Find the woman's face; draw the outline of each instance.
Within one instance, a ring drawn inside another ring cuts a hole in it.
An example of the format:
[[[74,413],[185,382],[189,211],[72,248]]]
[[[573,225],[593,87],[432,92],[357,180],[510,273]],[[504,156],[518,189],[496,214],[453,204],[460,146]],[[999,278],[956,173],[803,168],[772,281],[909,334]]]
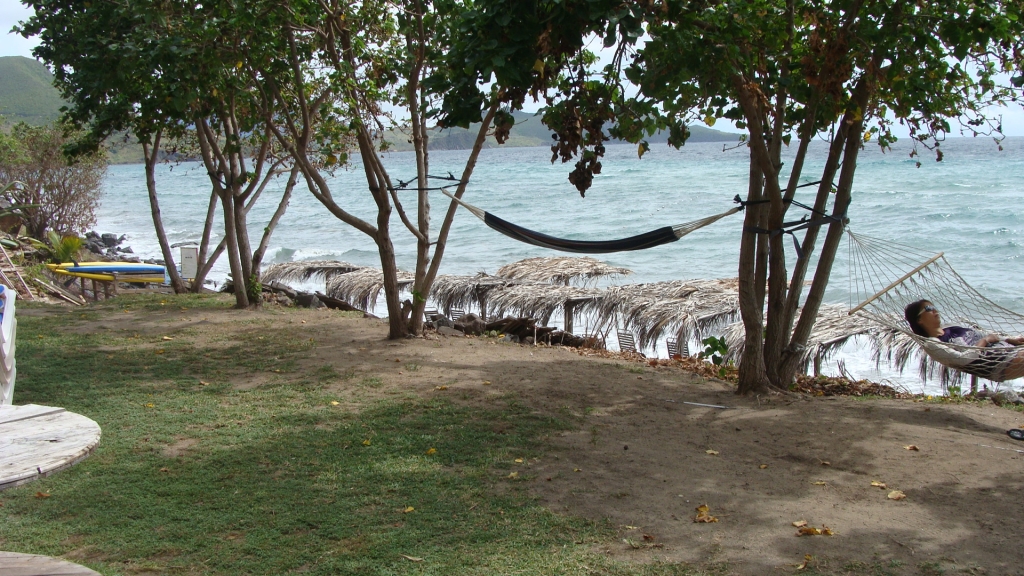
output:
[[[941,322],[939,313],[934,305],[930,302],[925,301],[918,316],[918,323],[931,335],[937,335],[941,333],[940,326]]]

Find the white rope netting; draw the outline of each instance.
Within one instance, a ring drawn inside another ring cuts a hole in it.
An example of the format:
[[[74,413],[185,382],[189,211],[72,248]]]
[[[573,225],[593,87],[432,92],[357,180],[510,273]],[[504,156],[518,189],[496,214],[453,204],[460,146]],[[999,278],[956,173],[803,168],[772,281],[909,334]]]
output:
[[[954,270],[942,253],[936,254],[888,241],[854,234],[847,231],[850,240],[851,302],[860,302],[851,311],[865,316],[891,329],[876,348],[876,354],[887,354],[894,365],[901,368],[920,350],[928,356],[917,355],[923,377],[938,373],[942,383],[959,382],[963,372],[998,382],[1024,376],[1024,347],[1011,345],[1003,339],[988,346],[972,346],[926,337],[913,333],[903,311],[912,302],[928,299],[939,311],[943,327],[958,326],[973,330],[982,335],[995,334],[1008,338],[1024,334],[1024,316],[997,304],[984,296],[971,286]],[[928,358],[942,366],[938,368],[928,362]]]

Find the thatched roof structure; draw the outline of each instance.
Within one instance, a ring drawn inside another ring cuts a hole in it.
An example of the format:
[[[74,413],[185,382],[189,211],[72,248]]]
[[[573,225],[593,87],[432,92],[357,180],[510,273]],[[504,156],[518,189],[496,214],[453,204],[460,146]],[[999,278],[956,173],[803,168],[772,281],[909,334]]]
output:
[[[480,273],[474,276],[441,275],[436,278],[431,288],[431,297],[437,304],[440,309],[448,311],[454,308],[459,309],[465,309],[472,305],[477,305],[488,299],[488,294],[493,290],[519,283],[515,280],[493,276],[484,273]]]
[[[715,330],[734,320],[738,314],[738,281],[733,279],[673,281],[608,287],[599,297],[581,306],[582,311],[596,314],[600,325],[617,324],[620,318],[624,328],[636,334],[638,344],[643,347],[653,346],[657,340],[667,335],[685,338]]]
[[[368,268],[360,268],[348,273],[334,275],[329,277],[326,284],[326,294],[331,297],[340,299],[365,310],[372,310],[380,293],[384,287],[383,273],[380,269]],[[406,289],[414,283],[414,274],[398,271],[398,286],[400,290]]]
[[[574,281],[581,280],[584,284],[590,280],[601,277],[627,275],[632,273],[630,269],[611,266],[593,258],[587,257],[577,257],[559,256],[557,257],[542,257],[530,258],[506,265],[498,269],[496,276],[512,279],[537,282],[543,282],[560,285],[567,286]]]
[[[488,292],[487,299],[492,314],[500,315],[511,314],[536,318],[545,326],[555,312],[564,309],[566,304],[572,302],[589,302],[601,298],[606,291],[594,288],[567,286],[556,286],[549,284],[520,282],[522,283],[512,283]]]
[[[882,342],[892,340],[894,331],[883,326],[861,314],[848,315],[849,307],[838,304],[825,304],[820,307],[819,312],[807,344],[802,353],[801,362],[804,372],[813,362],[816,364],[831,358],[851,339],[857,336],[868,336],[877,360],[881,360]],[[741,356],[744,348],[744,330],[742,322],[735,322],[727,327],[723,334],[729,349],[728,358],[735,360]],[[912,354],[910,348],[905,348],[903,354]]]
[[[286,283],[290,281],[305,281],[316,278],[328,279],[339,274],[346,274],[361,269],[362,267],[339,261],[327,260],[323,261],[297,261],[273,264],[262,273],[262,280],[268,282],[276,281]]]

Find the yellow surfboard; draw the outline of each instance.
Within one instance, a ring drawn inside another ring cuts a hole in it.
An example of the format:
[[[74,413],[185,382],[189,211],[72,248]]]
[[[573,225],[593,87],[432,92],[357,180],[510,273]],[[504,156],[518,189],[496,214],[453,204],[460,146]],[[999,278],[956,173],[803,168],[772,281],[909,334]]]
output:
[[[107,274],[72,271],[68,271],[61,269],[54,269],[53,272],[60,275],[102,281],[114,281],[132,283],[163,283],[165,279],[164,275],[142,274]]]

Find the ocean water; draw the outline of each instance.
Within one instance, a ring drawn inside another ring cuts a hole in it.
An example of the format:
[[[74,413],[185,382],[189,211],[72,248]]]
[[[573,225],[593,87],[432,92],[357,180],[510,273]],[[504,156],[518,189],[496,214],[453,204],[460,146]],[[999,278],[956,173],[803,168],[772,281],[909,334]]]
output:
[[[1007,138],[1000,151],[991,139],[955,138],[942,143],[945,159],[940,163],[926,150],[911,158],[910,142],[902,141],[885,153],[869,143],[861,153],[848,215],[853,232],[944,254],[968,283],[1002,306],[1024,313],[1022,257],[1024,253],[1024,138]],[[552,162],[548,148],[484,149],[464,199],[502,218],[554,236],[582,239],[620,238],[726,211],[735,195],[745,196],[748,165],[747,150],[716,143],[694,143],[677,150],[657,144],[640,160],[634,145],[609,145],[602,171],[583,199],[566,178],[571,166]],[[634,274],[609,281],[619,283],[736,276],[742,214],[735,214],[673,243],[643,251],[602,255],[604,262],[631,269]],[[286,214],[273,234],[265,263],[333,258],[359,265],[380,267],[375,245],[368,237],[337,220],[306,190],[297,188]],[[159,258],[141,164],[109,167],[98,212],[97,231],[128,235],[126,243],[142,258]],[[554,255],[551,251],[513,241],[487,228],[481,221],[460,208],[441,267],[441,274],[493,273],[499,266],[529,257]],[[199,163],[161,166],[156,182],[165,227],[171,243],[199,241],[211,188]],[[355,215],[373,222],[374,208],[358,165],[334,173],[329,179],[336,201]],[[853,376],[892,381],[915,391],[937,392],[937,382],[923,382],[915,374],[876,370],[863,350],[853,345],[840,356]],[[275,207],[274,192],[284,189],[284,177],[272,184],[248,218],[254,246]],[[469,151],[435,151],[430,154],[431,175],[460,175]],[[850,304],[844,245],[839,253],[826,301]],[[392,226],[400,268],[413,269],[415,240],[395,216]],[[384,159],[394,181],[409,180],[416,174],[412,153],[391,153]],[[816,142],[805,168],[803,182],[817,181],[827,150],[825,142]],[[432,198],[434,221],[440,223],[448,202],[438,191]],[[226,260],[220,260],[210,277],[221,282],[229,272]],[[812,204],[815,186],[799,191],[797,200]],[[664,345],[647,353],[665,356]],[[408,206],[415,202],[412,192],[404,192]],[[802,216],[794,206],[789,215]],[[787,258],[796,260],[792,247]]]

